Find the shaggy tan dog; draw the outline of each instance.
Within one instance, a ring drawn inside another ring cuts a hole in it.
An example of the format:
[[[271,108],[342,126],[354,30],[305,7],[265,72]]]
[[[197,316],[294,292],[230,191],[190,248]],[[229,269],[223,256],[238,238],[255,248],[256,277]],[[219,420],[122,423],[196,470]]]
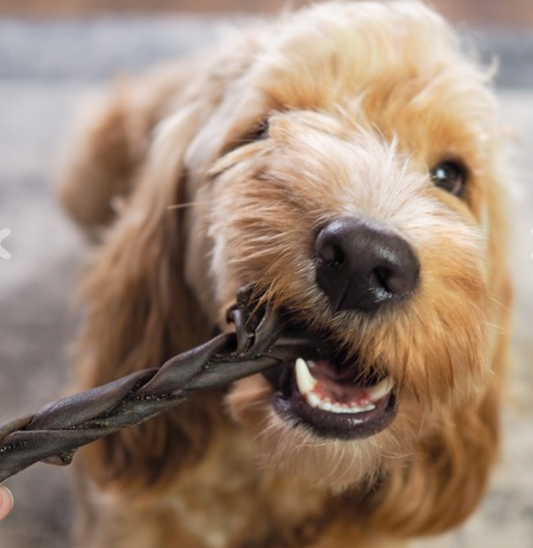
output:
[[[80,546],[95,548],[265,548],[296,547],[331,548],[400,546],[406,539],[444,531],[464,521],[481,501],[498,449],[500,400],[506,360],[510,296],[505,257],[506,232],[502,206],[501,138],[487,76],[461,55],[457,39],[440,17],[416,1],[386,4],[366,2],[321,4],[242,33],[215,52],[118,86],[115,95],[93,118],[62,185],[62,199],[73,216],[101,241],[84,282],[86,316],[77,351],[85,388],[104,383],[199,344],[225,326],[224,313],[240,287],[253,282],[274,306],[283,306],[313,334],[334,343],[336,350],[328,359],[292,364],[238,382],[227,392],[203,393],[176,411],[98,442],[81,455],[80,474],[85,510]]]

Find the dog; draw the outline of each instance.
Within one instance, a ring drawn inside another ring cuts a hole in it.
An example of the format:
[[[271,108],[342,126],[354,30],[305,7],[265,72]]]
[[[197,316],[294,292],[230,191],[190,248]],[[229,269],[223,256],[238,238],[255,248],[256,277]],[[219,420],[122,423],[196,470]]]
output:
[[[60,185],[61,200],[70,214],[96,242],[82,285],[84,312],[76,353],[81,388],[90,388],[155,365],[226,330],[225,313],[240,288],[252,283],[265,303],[289,311],[295,323],[332,344],[331,355],[314,361],[300,359],[234,383],[230,388],[198,394],[176,410],[92,444],[81,453],[77,465],[83,516],[77,543],[84,548],[368,548],[404,546],[409,540],[446,531],[464,522],[482,498],[498,454],[500,408],[508,356],[509,311],[512,298],[506,262],[505,163],[496,101],[490,86],[491,74],[462,53],[458,38],[442,18],[420,2],[321,3],[235,33],[223,46],[119,84],[95,111],[74,148]]]

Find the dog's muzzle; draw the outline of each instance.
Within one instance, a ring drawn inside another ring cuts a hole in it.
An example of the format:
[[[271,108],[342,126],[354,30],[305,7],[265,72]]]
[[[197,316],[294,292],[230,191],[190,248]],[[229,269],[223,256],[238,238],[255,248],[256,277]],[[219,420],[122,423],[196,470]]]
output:
[[[320,437],[343,439],[358,439],[374,435],[386,428],[395,417],[397,400],[392,381],[377,366],[363,367],[358,357],[348,358],[333,347],[318,359],[299,358],[294,363],[274,368],[264,374],[275,387],[274,407],[279,414],[290,423],[302,426]],[[376,313],[383,306],[407,299],[415,291],[420,275],[420,263],[408,242],[379,223],[352,217],[344,217],[332,221],[319,231],[315,243],[316,283],[327,298],[334,313],[343,310],[366,314]],[[307,338],[323,341],[332,337],[306,333]]]

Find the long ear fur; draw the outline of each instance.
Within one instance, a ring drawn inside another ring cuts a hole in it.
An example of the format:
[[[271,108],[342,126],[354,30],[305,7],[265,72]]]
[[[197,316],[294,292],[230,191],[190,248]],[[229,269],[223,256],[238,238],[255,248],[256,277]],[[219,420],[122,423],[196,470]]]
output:
[[[205,105],[193,102],[163,125],[154,145],[146,170],[122,216],[108,234],[102,246],[97,251],[84,284],[83,296],[87,305],[85,323],[78,347],[85,388],[102,384],[139,369],[157,366],[174,354],[185,350],[204,341],[210,335],[210,329],[184,279],[183,256],[185,240],[181,225],[182,221],[181,210],[168,207],[183,202],[185,175],[183,157],[189,143],[207,114]],[[194,399],[180,408],[178,413],[169,413],[106,438],[88,447],[83,456],[87,468],[97,483],[124,491],[171,488],[177,470],[201,459],[208,447],[208,440],[215,430],[214,423],[218,420],[212,393]]]
[[[436,430],[435,435],[420,444],[419,453],[413,457],[413,462],[404,469],[400,468],[392,470],[383,489],[379,494],[370,520],[379,530],[406,538],[443,532],[464,522],[477,507],[486,490],[489,476],[497,457],[499,437],[499,398],[496,391],[491,390],[478,408],[458,414]]]
[[[117,217],[117,204],[131,193],[146,158],[150,144],[150,138],[154,128],[166,114],[174,96],[186,87],[198,68],[181,62],[179,66],[164,66],[153,70],[138,79],[122,79],[117,82],[111,94],[107,95],[102,102],[93,100],[83,108],[83,117],[80,121],[82,131],[74,132],[65,155],[66,161],[59,175],[57,188],[60,200],[71,217],[91,236],[98,237],[102,228]]]

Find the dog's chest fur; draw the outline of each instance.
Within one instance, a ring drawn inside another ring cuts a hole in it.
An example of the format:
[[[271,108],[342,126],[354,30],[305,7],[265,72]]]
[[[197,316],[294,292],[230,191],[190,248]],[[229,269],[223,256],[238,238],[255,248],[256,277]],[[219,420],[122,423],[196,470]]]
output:
[[[218,445],[201,466],[196,469],[180,486],[179,493],[169,501],[177,515],[177,520],[194,535],[204,540],[210,548],[220,548],[228,546],[304,546],[321,535],[317,525],[325,526],[324,511],[325,501],[323,497],[302,488],[299,482],[288,474],[266,470],[259,465],[253,445],[236,430],[230,428],[226,433],[224,443]],[[248,539],[242,544],[242,538]]]
[[[325,496],[323,492],[309,489],[310,481],[295,477],[294,473],[278,471],[258,462],[256,448],[239,430],[230,427],[224,436],[225,442],[217,445],[217,450],[212,452],[201,465],[180,484],[179,493],[167,500],[177,522],[183,526],[185,537],[191,535],[208,548],[279,548],[284,547],[335,548],[354,547],[354,538],[360,538],[365,547],[385,548],[388,544],[384,539],[376,539],[374,544],[369,544],[368,537],[374,536],[353,519],[339,520],[339,501]]]

